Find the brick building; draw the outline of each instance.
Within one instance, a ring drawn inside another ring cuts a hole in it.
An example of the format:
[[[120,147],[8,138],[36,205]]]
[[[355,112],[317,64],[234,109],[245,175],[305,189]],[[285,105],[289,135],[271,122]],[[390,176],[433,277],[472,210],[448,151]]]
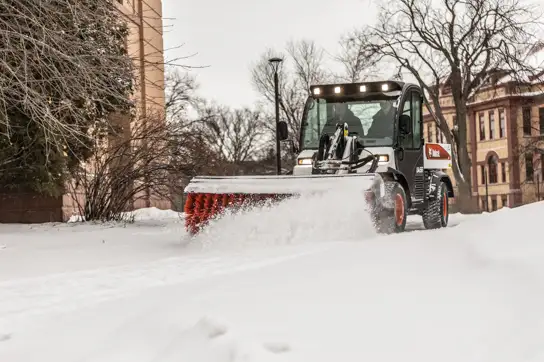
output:
[[[542,77],[530,79],[529,83],[521,85],[516,83],[506,74],[497,71],[490,80],[468,103],[468,150],[472,165],[471,170],[473,196],[478,197],[479,209],[493,211],[505,206],[514,207],[544,199],[543,177],[544,165],[544,95],[544,84]],[[440,102],[450,129],[453,125],[455,110],[448,82],[442,85]],[[427,142],[445,142],[445,138],[427,111],[424,113],[424,136]],[[544,43],[535,48],[544,64]]]
[[[164,79],[164,65],[162,11],[162,0],[116,0],[120,15],[127,18],[130,30],[130,34],[127,40],[129,53],[135,62],[139,86],[135,95],[135,99],[138,105],[138,111],[142,117],[144,112],[155,110],[163,111],[165,104]],[[73,195],[69,193],[59,197],[50,197],[33,194],[17,194],[15,195],[0,195],[0,222],[56,222],[68,220],[77,210]],[[161,208],[171,208],[170,202],[158,198],[147,192],[142,199],[134,202],[133,208],[155,206]],[[122,122],[126,120],[117,119]],[[84,197],[80,194],[78,198]]]
[[[130,35],[127,41],[129,54],[135,60],[139,84],[139,88],[136,95],[140,117],[145,117],[147,112],[155,110],[164,111],[165,103],[165,79],[163,33],[162,0],[116,0],[120,11],[129,21]],[[149,192],[144,197],[134,202],[134,208],[138,208],[154,206],[161,208],[171,208],[171,203],[154,196]]]

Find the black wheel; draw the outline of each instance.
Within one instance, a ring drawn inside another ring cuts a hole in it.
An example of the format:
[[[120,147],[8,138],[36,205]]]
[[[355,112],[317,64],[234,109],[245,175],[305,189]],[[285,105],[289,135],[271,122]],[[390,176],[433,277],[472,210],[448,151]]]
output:
[[[398,182],[386,181],[385,184],[385,194],[375,205],[372,214],[372,219],[378,233],[383,233],[387,234],[396,233],[400,233],[404,231],[406,226],[407,215],[408,204],[407,206],[406,194],[402,186]]]
[[[424,227],[427,229],[436,229],[444,227],[447,227],[449,219],[449,210],[448,193],[448,189],[445,183],[441,181],[438,187],[438,196],[435,200],[430,200],[427,207],[422,214]]]

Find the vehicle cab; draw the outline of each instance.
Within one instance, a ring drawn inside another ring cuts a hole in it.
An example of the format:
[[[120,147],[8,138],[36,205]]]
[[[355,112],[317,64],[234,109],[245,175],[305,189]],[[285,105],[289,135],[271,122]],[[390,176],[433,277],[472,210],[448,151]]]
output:
[[[422,103],[420,91],[413,95],[410,91],[406,99],[406,92],[412,89],[419,90],[417,86],[395,81],[316,85],[311,87],[311,93],[306,102],[301,125],[300,150],[292,175],[307,175],[313,173],[313,159],[318,150],[320,139],[324,133],[333,136],[337,124],[347,123],[349,135],[357,134],[359,144],[368,152],[374,155],[379,155],[378,170],[397,169],[395,150],[399,145],[399,112],[408,113],[412,120],[419,120],[418,124],[412,125],[420,131],[413,132],[416,137],[421,137],[421,119]],[[400,103],[404,105],[403,110],[399,110]]]

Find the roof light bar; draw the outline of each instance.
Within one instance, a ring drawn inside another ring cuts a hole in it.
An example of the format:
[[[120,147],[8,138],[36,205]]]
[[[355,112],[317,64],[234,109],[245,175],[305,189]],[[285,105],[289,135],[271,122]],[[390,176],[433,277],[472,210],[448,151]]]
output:
[[[348,83],[344,84],[330,84],[310,86],[311,94],[316,97],[339,96],[356,96],[362,93],[377,93],[401,91],[404,86],[404,82],[394,81],[382,81],[380,82]]]

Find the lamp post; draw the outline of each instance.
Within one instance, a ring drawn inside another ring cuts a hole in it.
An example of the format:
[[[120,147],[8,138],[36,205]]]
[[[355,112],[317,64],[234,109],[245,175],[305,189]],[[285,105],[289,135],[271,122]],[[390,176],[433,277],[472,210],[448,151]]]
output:
[[[544,155],[544,149],[540,148],[535,149],[540,156],[541,164],[540,169],[538,169],[535,176],[536,176],[537,196],[537,201],[540,201],[541,197],[540,192],[540,185],[544,176],[544,159],[543,161]]]
[[[488,177],[487,173],[488,173],[487,161],[485,167],[484,165],[484,170],[483,174],[485,183],[485,190],[486,200],[485,204],[486,206],[486,210],[489,214],[489,202],[488,183]]]
[[[269,58],[269,62],[272,67],[274,71],[274,77],[275,99],[275,106],[276,128],[276,157],[277,175],[281,175],[281,155],[280,148],[279,125],[279,87],[278,70],[279,66],[283,59],[275,57],[270,59]]]
[[[541,198],[540,193],[540,186],[541,180],[542,170],[538,169],[540,170],[537,170],[536,175],[535,173],[536,179],[537,197],[537,201],[540,201]]]

